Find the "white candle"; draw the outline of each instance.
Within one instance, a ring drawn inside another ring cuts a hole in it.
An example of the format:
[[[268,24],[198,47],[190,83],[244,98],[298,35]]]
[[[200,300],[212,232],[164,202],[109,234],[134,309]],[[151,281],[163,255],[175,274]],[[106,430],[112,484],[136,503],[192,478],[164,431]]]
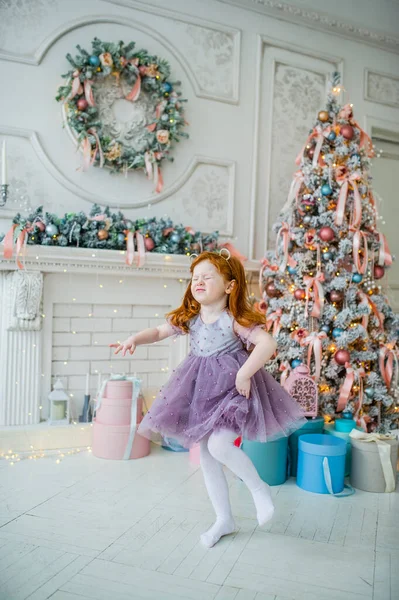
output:
[[[4,185],[8,184],[7,183],[7,173],[6,154],[6,142],[4,139],[2,149],[2,178],[1,183]]]
[[[85,394],[88,395],[89,395],[89,373],[87,373],[86,376],[86,387]]]

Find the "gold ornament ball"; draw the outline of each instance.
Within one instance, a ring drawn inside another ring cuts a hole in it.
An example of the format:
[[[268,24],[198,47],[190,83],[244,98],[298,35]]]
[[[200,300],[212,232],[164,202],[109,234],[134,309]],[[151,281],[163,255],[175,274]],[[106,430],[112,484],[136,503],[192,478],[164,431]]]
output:
[[[107,231],[104,229],[100,229],[97,234],[100,241],[108,239],[109,235],[108,231]]]
[[[318,118],[321,122],[325,122],[329,121],[329,113],[326,111],[320,111],[318,114]]]

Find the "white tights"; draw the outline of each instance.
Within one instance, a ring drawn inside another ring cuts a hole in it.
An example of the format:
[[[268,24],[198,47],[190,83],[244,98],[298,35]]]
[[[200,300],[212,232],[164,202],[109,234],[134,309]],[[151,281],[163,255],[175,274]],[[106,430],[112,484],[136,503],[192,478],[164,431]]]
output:
[[[246,484],[252,495],[257,512],[258,525],[262,525],[273,517],[274,508],[271,498],[269,486],[261,480],[252,462],[244,452],[233,444],[238,435],[228,429],[212,433],[200,441],[200,459],[206,487],[212,504],[216,514],[216,522],[208,531],[201,536],[201,540],[205,546],[212,547],[223,536],[234,532],[236,528],[231,510],[228,485],[223,469],[223,464],[227,466],[230,470]]]

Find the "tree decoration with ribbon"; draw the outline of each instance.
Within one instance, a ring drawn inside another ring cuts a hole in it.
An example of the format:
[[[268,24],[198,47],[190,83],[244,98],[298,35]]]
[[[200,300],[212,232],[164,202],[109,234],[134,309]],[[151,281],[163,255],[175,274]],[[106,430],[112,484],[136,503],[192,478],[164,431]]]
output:
[[[68,82],[58,88],[56,100],[63,103],[67,121],[83,154],[82,170],[86,171],[91,166],[110,167],[113,172],[144,171],[149,179],[154,181],[155,191],[159,194],[163,188],[161,164],[165,159],[173,160],[170,154],[173,144],[188,136],[183,130],[187,124],[184,117],[184,101],[179,90],[180,81],[171,81],[171,70],[168,62],[143,50],[135,50],[135,41],[125,45],[123,41],[112,43],[93,38],[91,54],[78,45],[78,53],[74,58],[68,53],[66,57],[72,68],[62,76]],[[103,121],[98,100],[103,86],[117,87],[117,97],[136,104],[137,122],[124,134]]]

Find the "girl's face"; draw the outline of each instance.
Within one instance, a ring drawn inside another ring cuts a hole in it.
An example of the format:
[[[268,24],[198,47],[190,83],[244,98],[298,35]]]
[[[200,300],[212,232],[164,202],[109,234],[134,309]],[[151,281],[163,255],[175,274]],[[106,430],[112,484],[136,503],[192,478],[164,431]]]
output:
[[[195,300],[201,304],[208,305],[218,302],[225,296],[231,292],[235,283],[234,280],[230,282],[226,282],[215,266],[209,260],[204,260],[197,265],[194,269],[191,282],[191,291]]]

